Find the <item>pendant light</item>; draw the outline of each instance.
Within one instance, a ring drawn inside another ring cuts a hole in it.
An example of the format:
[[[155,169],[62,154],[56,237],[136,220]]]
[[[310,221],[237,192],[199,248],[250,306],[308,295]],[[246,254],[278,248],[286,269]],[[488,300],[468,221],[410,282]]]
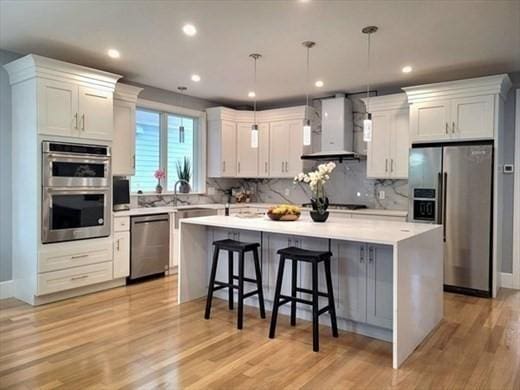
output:
[[[180,144],[184,143],[185,139],[185,130],[183,124],[183,116],[180,116],[181,120],[181,123],[179,129],[179,142]],[[183,107],[184,93],[187,89],[187,87],[181,86],[179,86],[178,89],[180,91],[181,97],[181,101],[180,106]]]
[[[367,90],[366,108],[367,114],[367,118],[363,120],[363,140],[366,142],[371,142],[372,138],[372,116],[370,112],[370,58],[371,38],[371,34],[375,33],[379,28],[375,26],[368,26],[362,29],[362,33],[367,34],[367,71],[368,73]]]
[[[253,53],[248,56],[254,59],[254,84],[253,95],[254,101],[253,122],[251,130],[251,148],[258,148],[259,133],[258,129],[258,125],[256,119],[257,94],[257,88],[256,84],[257,80],[257,61],[262,55],[257,53]]]
[[[309,84],[309,79],[310,57],[310,49],[315,46],[315,42],[311,41],[305,41],[301,44],[307,49],[306,58],[306,83],[305,85],[306,101],[303,126],[303,145],[307,146],[311,145],[311,133],[312,135],[311,123],[308,115],[309,97],[309,90],[308,92]]]

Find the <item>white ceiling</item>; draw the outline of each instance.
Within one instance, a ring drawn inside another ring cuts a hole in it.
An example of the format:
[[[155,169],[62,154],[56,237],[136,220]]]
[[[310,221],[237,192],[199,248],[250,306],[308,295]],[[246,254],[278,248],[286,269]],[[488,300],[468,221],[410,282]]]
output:
[[[313,0],[247,1],[243,0],[175,1],[102,1],[98,0],[54,1],[1,0],[0,5],[0,48],[24,54],[34,53],[124,74],[128,80],[174,91],[180,85],[187,85],[189,95],[232,104],[248,102],[247,92],[252,89],[252,60],[247,56],[255,51],[263,55],[258,64],[258,100],[266,103],[300,98],[305,92],[305,49],[300,45],[303,40],[316,40],[317,45],[311,52],[311,79],[323,79],[325,86],[321,89],[311,88],[313,95],[342,91],[352,92],[362,90],[367,80],[366,57],[366,36],[359,31],[366,25],[378,25],[380,30],[373,36],[373,59],[372,84],[379,89],[520,70],[520,1],[325,1]],[[180,30],[187,21],[197,26],[198,34],[190,39]],[[106,57],[107,48],[116,48],[122,53],[119,61]],[[190,81],[191,73],[199,73],[203,79],[199,84]],[[406,75],[400,71],[403,65],[412,65],[415,71]]]

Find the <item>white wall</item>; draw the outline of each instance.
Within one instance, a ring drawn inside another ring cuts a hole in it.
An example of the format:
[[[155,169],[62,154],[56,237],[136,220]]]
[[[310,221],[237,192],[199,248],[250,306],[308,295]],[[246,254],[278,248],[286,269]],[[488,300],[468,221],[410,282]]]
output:
[[[20,56],[9,51],[0,50],[0,281],[10,280],[12,271],[11,256],[11,152],[11,90],[9,84],[8,74],[2,66]]]

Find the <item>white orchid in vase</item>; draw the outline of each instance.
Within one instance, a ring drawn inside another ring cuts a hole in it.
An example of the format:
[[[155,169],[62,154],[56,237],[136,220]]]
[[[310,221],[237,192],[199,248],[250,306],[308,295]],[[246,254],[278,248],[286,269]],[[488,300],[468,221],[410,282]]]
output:
[[[337,165],[333,162],[327,162],[329,163],[320,164],[315,171],[312,171],[308,173],[299,173],[294,179],[295,183],[299,182],[308,184],[313,196],[311,202],[314,210],[321,214],[325,213],[329,204],[325,192],[325,185],[328,180],[330,180],[330,175]]]

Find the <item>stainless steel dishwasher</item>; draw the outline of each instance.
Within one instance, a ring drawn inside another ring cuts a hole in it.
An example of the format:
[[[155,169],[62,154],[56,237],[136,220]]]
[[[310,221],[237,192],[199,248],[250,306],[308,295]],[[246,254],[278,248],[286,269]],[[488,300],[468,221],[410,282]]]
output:
[[[169,264],[170,234],[169,214],[157,214],[153,215],[139,216],[131,217],[131,247],[130,274],[129,279],[132,280],[147,276],[163,273],[168,270]]]

